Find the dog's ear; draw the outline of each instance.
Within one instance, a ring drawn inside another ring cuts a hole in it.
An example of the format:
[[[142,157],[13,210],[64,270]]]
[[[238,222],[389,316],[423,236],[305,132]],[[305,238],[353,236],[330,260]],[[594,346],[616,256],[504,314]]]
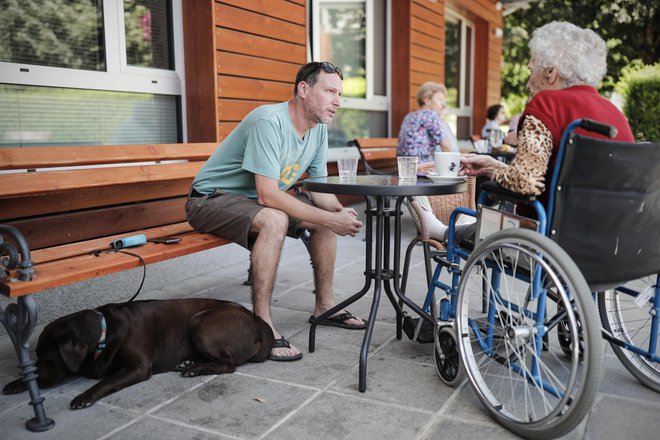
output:
[[[76,341],[69,339],[59,344],[59,351],[67,367],[73,372],[77,372],[87,354],[88,347],[87,344],[81,341]]]

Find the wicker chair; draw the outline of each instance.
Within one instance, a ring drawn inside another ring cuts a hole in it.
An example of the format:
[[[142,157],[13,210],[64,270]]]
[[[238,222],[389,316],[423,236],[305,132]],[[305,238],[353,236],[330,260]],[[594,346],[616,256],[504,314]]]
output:
[[[422,208],[418,202],[406,203],[417,228],[417,236],[411,241],[406,250],[401,289],[405,292],[411,255],[414,248],[417,243],[422,242],[423,248],[427,283],[430,283],[432,276],[432,260],[435,252],[442,252],[446,249],[443,243],[429,237],[428,232],[428,225],[426,225],[420,212]],[[437,218],[445,224],[448,224],[450,216],[454,208],[461,206],[466,208],[475,209],[475,197],[476,179],[471,176],[467,178],[468,190],[463,193],[427,197],[429,205]],[[434,169],[434,162],[419,164],[418,172],[428,172]]]

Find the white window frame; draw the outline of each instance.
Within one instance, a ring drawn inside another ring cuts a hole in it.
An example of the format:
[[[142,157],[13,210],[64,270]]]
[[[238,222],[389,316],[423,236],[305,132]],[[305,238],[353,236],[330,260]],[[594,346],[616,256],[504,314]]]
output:
[[[103,4],[103,8],[106,50],[106,71],[93,71],[34,65],[22,63],[0,62],[0,82],[8,84],[114,91],[183,96],[184,86],[183,41],[181,0],[172,0],[173,37],[175,70],[169,70],[128,66],[126,62],[126,46],[124,28],[124,17],[123,0],[105,0]],[[181,99],[183,107],[185,99]],[[185,124],[185,116],[181,122]]]
[[[474,124],[472,111],[474,99],[474,70],[475,26],[474,22],[450,9],[446,8],[446,19],[452,18],[460,21],[461,28],[460,32],[461,36],[461,42],[460,40],[461,50],[460,71],[464,73],[468,64],[466,47],[467,43],[467,35],[466,28],[469,27],[472,29],[472,36],[470,52],[471,59],[469,65],[473,68],[468,72],[470,79],[470,88],[469,92],[470,98],[470,104],[466,106],[463,98],[466,92],[466,74],[460,75],[459,88],[459,94],[460,98],[457,108],[447,108],[447,114],[464,117],[465,116],[470,117],[470,124]]]
[[[387,69],[386,76],[386,84],[387,96],[377,95],[374,94],[374,43],[375,36],[374,32],[374,0],[312,0],[312,61],[323,61],[319,59],[320,45],[320,17],[319,12],[321,4],[326,3],[364,3],[366,15],[365,66],[367,75],[366,82],[366,98],[342,97],[342,108],[370,111],[376,111],[387,112],[389,119],[390,103],[390,65],[389,61],[390,45],[390,1],[386,1],[387,14],[386,33],[388,37],[385,56]]]

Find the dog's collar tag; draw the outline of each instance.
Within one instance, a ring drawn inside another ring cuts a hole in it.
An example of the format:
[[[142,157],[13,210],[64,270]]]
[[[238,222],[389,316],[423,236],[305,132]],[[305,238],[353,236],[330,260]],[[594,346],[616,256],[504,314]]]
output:
[[[106,338],[107,326],[105,318],[103,314],[100,311],[96,310],[95,311],[97,315],[101,320],[100,322],[101,328],[101,335],[94,354],[94,359],[98,359],[106,346]]]

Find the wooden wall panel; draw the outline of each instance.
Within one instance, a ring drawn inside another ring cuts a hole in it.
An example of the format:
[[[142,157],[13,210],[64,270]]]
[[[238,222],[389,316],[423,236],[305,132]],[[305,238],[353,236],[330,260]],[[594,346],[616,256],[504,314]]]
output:
[[[218,50],[228,52],[238,53],[251,56],[303,64],[306,59],[306,49],[304,45],[298,45],[271,39],[264,37],[242,33],[234,30],[220,28],[216,28],[215,38]]]
[[[215,64],[216,85],[215,106],[217,139],[222,141],[249,111],[262,104],[286,101],[292,97],[295,76],[300,66],[306,62],[307,52],[307,11],[305,0],[220,0],[214,2]]]
[[[287,100],[291,95],[293,89],[291,84],[276,82],[259,80],[252,78],[218,75],[218,96],[221,98],[237,98],[249,100],[282,101]]]
[[[486,120],[486,113],[487,107],[500,102],[501,98],[502,37],[496,36],[496,28],[503,29],[503,21],[502,12],[496,9],[497,0],[446,0],[446,4],[458,12],[464,15],[474,22],[475,26],[474,37],[475,41],[473,99],[473,115],[472,134],[479,134],[481,128]]]
[[[300,65],[306,62],[307,54],[309,0],[185,0],[184,14],[194,13],[196,18],[187,20],[186,31],[200,34],[191,42],[201,44],[202,54],[193,53],[199,60],[188,67],[192,43],[186,43],[187,88],[194,91],[196,98],[188,100],[188,108],[195,108],[194,118],[189,116],[189,124],[199,136],[208,126],[208,113],[212,114],[215,128],[214,139],[193,138],[197,140],[222,140],[250,110],[265,103],[285,101],[291,98],[294,77]],[[478,131],[485,116],[485,107],[500,100],[502,47],[501,37],[495,37],[495,29],[503,27],[502,12],[496,10],[496,0],[392,0],[391,4],[391,134],[396,137],[401,122],[406,113],[417,108],[414,96],[420,84],[429,80],[444,82],[445,18],[447,6],[466,16],[475,23],[475,47],[473,103],[474,115],[473,131]],[[208,52],[213,54],[211,58],[213,82],[208,80]],[[195,100],[204,101],[201,107],[193,105]],[[206,28],[202,31],[195,30],[192,25]]]
[[[433,2],[429,0],[413,0],[411,6],[411,21],[412,25],[411,38],[411,56],[413,60],[410,79],[409,111],[417,110],[418,106],[415,97],[418,89],[426,81],[444,82],[445,29],[444,6],[443,2]]]
[[[444,44],[445,46],[444,36],[441,38],[437,38],[437,36],[430,36],[419,33],[413,33],[411,36],[411,40],[412,44],[418,46],[423,47],[436,52],[440,53],[444,51]]]
[[[270,80],[284,82],[291,82],[291,78],[295,78],[299,65],[286,62],[233,53],[222,51],[217,51],[217,73],[221,75],[246,76],[246,75],[258,79]]]
[[[213,36],[213,15],[212,0],[184,0],[182,7],[183,11],[182,21],[185,58],[185,78],[187,137],[187,142],[215,142],[217,138],[215,127],[216,116],[215,111],[216,82],[214,64],[215,42]]]
[[[224,121],[234,121],[239,122],[251,111],[257,107],[266,104],[273,104],[269,101],[260,101],[236,99],[218,99],[218,103],[217,110],[219,118]]]
[[[305,23],[305,13],[304,0],[301,0],[298,4],[285,0],[227,0],[223,3],[233,6],[258,13],[258,14],[271,17],[276,18],[294,23]]]
[[[409,111],[410,107],[410,79],[413,62],[410,49],[411,43],[411,4],[407,1],[393,1],[391,4],[391,34],[397,38],[391,38],[391,110],[390,119],[391,135],[397,138],[402,120]]]
[[[223,27],[253,34],[260,35],[278,40],[287,41],[295,44],[306,39],[305,28],[296,24],[266,16],[262,13],[249,11],[221,4],[216,4],[215,9],[216,16]]]

